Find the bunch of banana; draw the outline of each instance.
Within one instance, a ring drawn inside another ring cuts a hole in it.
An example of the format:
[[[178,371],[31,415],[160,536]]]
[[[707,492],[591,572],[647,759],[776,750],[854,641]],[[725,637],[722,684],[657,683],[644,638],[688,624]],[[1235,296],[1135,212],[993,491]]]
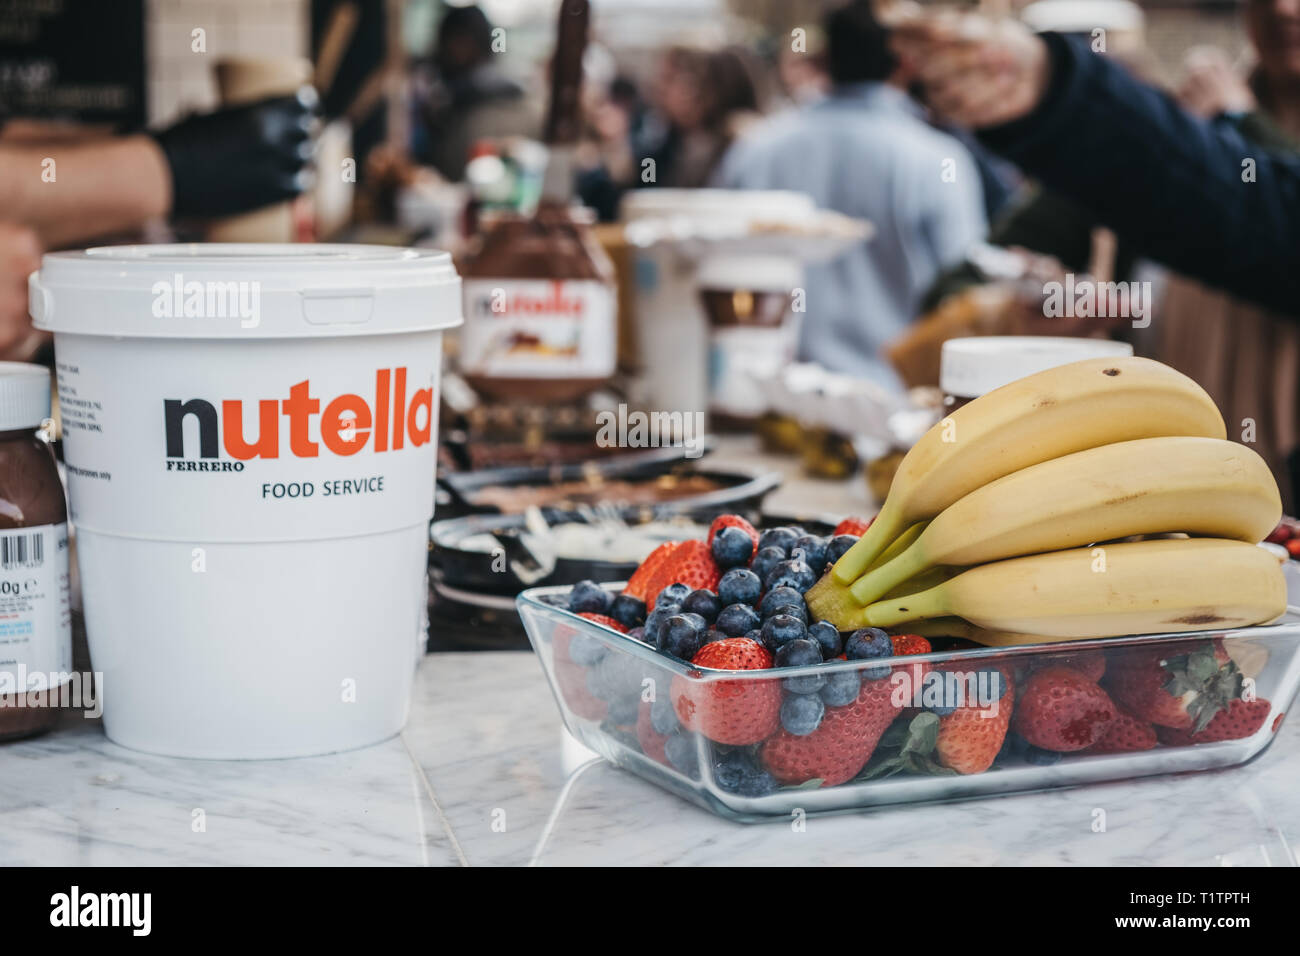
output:
[[[1223,420],[1207,395],[1192,380],[1154,361],[1127,358],[1087,360],[1029,376],[979,398],[932,428],[903,460],[888,499],[867,532],[805,596],[812,614],[844,630],[953,615],[983,630],[977,639],[998,643],[1235,626],[1271,620],[1285,610],[1285,588],[1280,565],[1256,544],[1275,526],[1282,509],[1274,478],[1256,452],[1225,440]],[[1204,537],[1082,547],[1125,537],[1172,532]]]

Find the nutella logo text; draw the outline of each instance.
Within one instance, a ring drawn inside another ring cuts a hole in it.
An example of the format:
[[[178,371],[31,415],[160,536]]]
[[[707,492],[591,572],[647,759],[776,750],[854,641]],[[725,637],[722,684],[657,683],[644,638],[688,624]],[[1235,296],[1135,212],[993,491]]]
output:
[[[216,405],[204,399],[164,399],[165,454],[170,460],[187,457],[185,423],[192,418],[197,424],[199,459],[218,459],[223,451],[235,462],[223,463],[235,467],[205,467],[180,469],[179,463],[168,462],[168,470],[219,470],[242,470],[242,462],[257,458],[278,459],[284,453],[296,458],[318,458],[322,444],[327,452],[341,456],[354,455],[370,444],[375,452],[399,451],[409,443],[414,448],[430,442],[433,425],[433,388],[424,388],[407,395],[407,368],[376,370],[372,402],[358,394],[346,393],[325,401],[313,395],[309,378],[289,387],[287,398],[256,401],[256,436],[246,435],[246,401],[225,400]],[[317,441],[312,436],[312,421],[318,416]]]
[[[472,314],[481,316],[500,315],[566,318],[570,319],[581,318],[586,308],[586,299],[582,296],[566,292],[566,282],[556,281],[548,284],[545,292],[530,291],[526,286],[510,288],[499,286],[492,288],[472,302]]]

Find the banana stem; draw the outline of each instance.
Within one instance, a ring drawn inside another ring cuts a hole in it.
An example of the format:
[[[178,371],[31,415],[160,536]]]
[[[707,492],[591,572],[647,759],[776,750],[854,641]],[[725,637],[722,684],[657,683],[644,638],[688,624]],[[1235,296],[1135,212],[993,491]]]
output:
[[[922,549],[914,544],[903,551],[891,560],[868,571],[848,588],[855,599],[862,605],[870,605],[904,582],[927,569],[929,564]]]
[[[905,528],[903,519],[887,499],[881,510],[861,538],[836,563],[832,572],[836,581],[843,585],[847,585],[856,580]]]
[[[876,602],[863,609],[863,615],[868,626],[887,628],[908,622],[946,616],[952,613],[945,600],[946,586],[941,584],[918,593],[897,598]]]

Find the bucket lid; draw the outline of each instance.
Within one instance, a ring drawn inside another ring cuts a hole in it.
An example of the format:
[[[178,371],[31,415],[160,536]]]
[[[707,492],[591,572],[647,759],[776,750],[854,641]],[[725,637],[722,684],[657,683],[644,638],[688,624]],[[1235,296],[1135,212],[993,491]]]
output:
[[[49,370],[42,366],[19,362],[0,362],[0,432],[26,428],[34,429],[50,416],[51,406],[51,380]]]
[[[1127,356],[1133,354],[1132,344],[1102,339],[1042,336],[985,336],[949,339],[941,346],[940,387],[946,394],[966,398],[979,397],[1012,381],[1055,367],[1092,358]]]
[[[462,324],[460,281],[447,253],[434,250],[347,244],[193,244],[112,246],[44,255],[41,270],[29,278],[29,306],[35,327],[57,333],[156,338],[294,338],[372,335],[444,329]]]

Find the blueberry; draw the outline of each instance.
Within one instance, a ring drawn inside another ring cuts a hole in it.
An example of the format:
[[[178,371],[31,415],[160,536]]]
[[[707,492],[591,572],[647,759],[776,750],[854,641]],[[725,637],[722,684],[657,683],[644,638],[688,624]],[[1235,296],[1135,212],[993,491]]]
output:
[[[977,691],[980,696],[978,703],[984,707],[1003,698],[1009,688],[1007,680],[997,668],[982,668],[977,671]]]
[[[780,647],[790,642],[805,638],[807,632],[806,627],[802,621],[795,617],[781,614],[773,616],[763,623],[762,627],[763,643],[771,652],[776,653]]]
[[[680,605],[691,590],[688,586],[682,583],[673,583],[662,589],[655,600],[656,607],[664,606],[670,604],[675,604]]]
[[[770,573],[782,562],[788,559],[786,552],[778,548],[760,548],[752,561],[750,568],[761,580],[765,580]]]
[[[605,656],[607,649],[605,644],[599,640],[586,634],[575,634],[572,638],[569,645],[569,656],[573,663],[583,666],[593,666]]]
[[[1031,746],[1019,734],[1009,730],[1006,734],[1003,744],[999,751],[998,758],[1023,756]]]
[[[593,695],[607,701],[631,696],[635,705],[640,685],[640,664],[632,656],[618,653],[605,654],[587,673],[587,688]]]
[[[698,776],[698,756],[694,736],[681,732],[677,732],[668,737],[664,745],[666,755],[672,766],[685,775],[693,777]]]
[[[804,638],[789,641],[780,646],[775,653],[775,667],[799,667],[823,663],[820,647],[816,641]],[[783,685],[790,693],[802,695],[816,694],[826,682],[826,676],[823,672],[784,678]]]
[[[728,639],[730,635],[710,627],[705,633],[703,637],[701,646],[718,641]]]
[[[833,566],[859,539],[853,535],[842,534],[833,537],[827,542],[826,563]]]
[[[646,643],[650,643],[646,640],[645,633],[645,628],[642,626],[638,626],[630,629],[627,635],[629,638]]]
[[[777,564],[775,568],[764,578],[764,586],[769,591],[779,587],[790,587],[802,595],[817,582],[817,576],[807,562],[797,557]]]
[[[893,646],[889,634],[878,628],[864,628],[853,632],[845,643],[845,656],[851,660],[860,660],[880,658],[893,656]],[[864,676],[869,679],[876,680],[886,677],[890,672],[889,667],[865,669]]]
[[[758,546],[760,551],[766,548],[773,547],[779,549],[784,556],[788,556],[793,545],[801,533],[792,527],[776,527],[762,532],[759,537]]]
[[[1029,763],[1039,766],[1050,766],[1056,764],[1061,758],[1061,753],[1044,749],[1031,745],[1027,746],[1023,755],[1024,759]]]
[[[824,703],[829,706],[845,706],[857,699],[861,684],[859,673],[853,670],[837,670],[827,675],[826,683],[819,692]]]
[[[733,604],[724,608],[718,615],[716,621],[716,628],[729,636],[742,636],[752,630],[759,628],[761,623],[758,613],[747,604]]]
[[[698,589],[693,591],[681,602],[682,611],[699,614],[706,622],[713,623],[722,607],[717,594],[707,589]]]
[[[734,749],[718,755],[715,759],[713,768],[715,781],[722,790],[742,796],[757,797],[773,792],[778,786],[777,782],[768,771],[759,766],[751,755],[743,749]]]
[[[711,552],[715,562],[720,568],[727,569],[747,565],[755,550],[753,541],[747,533],[738,527],[724,527],[715,535],[711,545]]]
[[[762,591],[762,581],[753,571],[746,568],[733,568],[722,575],[718,585],[718,596],[723,606],[738,604],[753,605],[757,603]]]
[[[656,696],[650,707],[650,722],[656,733],[666,736],[673,733],[680,725],[669,694],[661,694]]]
[[[827,621],[820,621],[808,626],[809,637],[817,642],[820,646],[823,660],[832,660],[843,652],[843,643],[839,632],[834,625]]]
[[[644,601],[627,594],[620,594],[613,598],[610,608],[609,615],[625,627],[632,628],[642,624],[645,620],[647,608]]]
[[[925,677],[925,682],[928,686],[923,689],[923,697],[926,709],[942,718],[955,712],[961,700],[959,694],[964,693],[958,689],[958,681],[955,675],[944,672],[933,671]],[[932,689],[936,684],[940,692],[936,695]],[[938,696],[938,703],[933,699]]]
[[[608,614],[613,598],[611,592],[607,591],[591,580],[585,580],[577,583],[570,592],[568,609],[575,613],[585,613]]]
[[[763,598],[759,606],[760,614],[765,618],[774,615],[778,608],[787,605],[803,606],[804,600],[802,594],[794,589],[787,587],[780,587],[768,592]]]
[[[802,602],[798,604],[793,604],[783,605],[776,608],[771,616],[784,615],[796,617],[806,625],[808,624],[808,613],[805,605]]]
[[[648,614],[644,628],[644,640],[648,643],[657,646],[660,632],[663,624],[668,618],[681,612],[680,606],[675,603],[663,606],[657,607]]]
[[[814,732],[820,725],[825,712],[824,704],[820,697],[813,695],[796,694],[785,698],[780,709],[780,719],[782,727],[791,734],[798,736],[806,736]]]
[[[762,633],[761,629],[755,629],[747,632],[744,636],[746,638],[754,641],[759,644],[763,643]]]
[[[687,661],[694,657],[702,645],[706,624],[700,616],[692,613],[679,613],[670,617],[664,622],[659,631],[657,647],[660,651]]]
[[[815,574],[819,576],[824,571],[827,561],[827,539],[812,535],[804,535],[797,539],[793,545],[792,554],[802,550],[804,559]]]

